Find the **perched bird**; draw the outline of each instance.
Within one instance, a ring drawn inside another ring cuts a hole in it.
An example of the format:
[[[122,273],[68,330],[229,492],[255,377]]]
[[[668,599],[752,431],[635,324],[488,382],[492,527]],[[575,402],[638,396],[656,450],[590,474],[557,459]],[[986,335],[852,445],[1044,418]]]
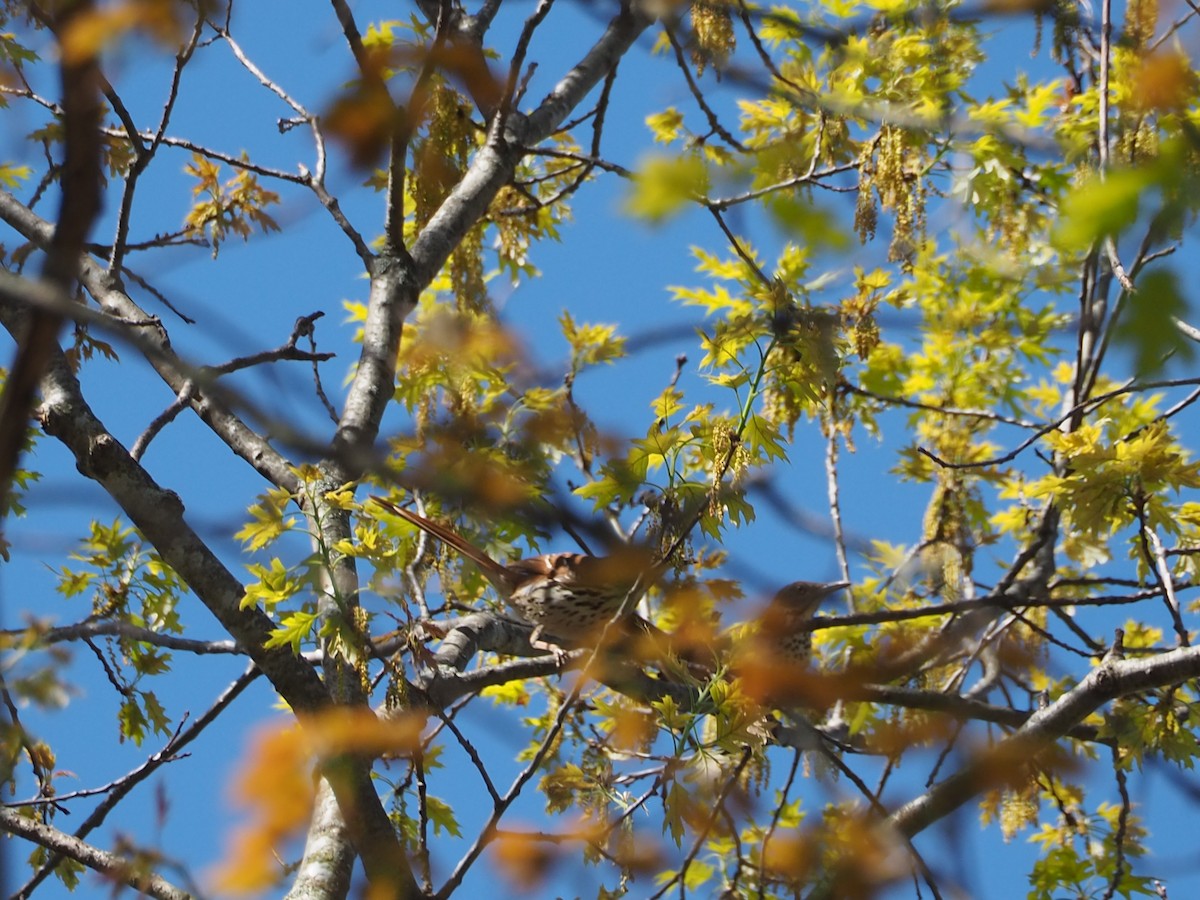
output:
[[[774,596],[761,616],[755,640],[757,650],[765,652],[777,663],[794,666],[805,666],[809,663],[812,647],[812,634],[808,626],[812,618],[824,600],[835,593],[850,586],[848,582],[835,582],[829,583],[797,581],[784,586]]]
[[[848,587],[848,582],[829,583],[798,581],[789,584],[780,589],[732,650],[732,671],[748,695],[766,706],[782,706],[810,699],[816,679],[809,668],[812,646],[811,620],[821,603],[837,592]]]
[[[541,639],[545,635],[576,645],[595,643],[602,629],[618,614],[630,593],[640,580],[645,586],[661,568],[649,565],[643,554],[633,551],[624,555],[597,557],[576,553],[550,553],[506,564],[499,563],[451,529],[375,495],[376,503],[453,548],[476,565],[508,605],[523,619],[534,627],[530,639],[531,647],[553,653],[561,659],[564,652],[557,644]],[[654,629],[648,622],[645,629]]]
[[[647,588],[661,572],[662,565],[651,565],[646,555],[634,549],[622,555],[599,557],[576,553],[549,553],[503,565],[448,527],[377,496],[371,499],[387,510],[448,545],[475,564],[504,600],[522,619],[532,625],[531,647],[563,657],[563,648],[542,636],[552,637],[573,646],[595,644],[603,628],[616,617],[638,583]],[[743,680],[764,684],[763,692],[775,693],[775,688],[794,680],[793,672],[806,669],[811,651],[811,634],[807,626],[823,599],[848,586],[847,582],[821,583],[798,581],[781,588],[748,634],[734,649],[735,668]],[[628,626],[617,633],[626,638],[632,632],[653,648],[642,656],[681,651],[685,663],[699,671],[713,671],[717,658],[727,652],[721,648],[674,648],[675,640],[632,612],[632,602],[621,624]]]

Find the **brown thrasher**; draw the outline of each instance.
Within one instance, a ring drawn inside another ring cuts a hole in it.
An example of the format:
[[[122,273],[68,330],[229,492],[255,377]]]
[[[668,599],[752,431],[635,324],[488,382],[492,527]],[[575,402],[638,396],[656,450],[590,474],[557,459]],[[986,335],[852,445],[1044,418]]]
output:
[[[827,597],[849,586],[848,582],[825,583],[797,581],[783,587],[774,596],[765,609],[730,650],[732,673],[748,696],[767,707],[785,707],[815,699],[821,691],[820,678],[812,673],[809,665],[812,648],[811,620],[818,607]]]
[[[639,580],[647,587],[661,567],[650,566],[645,558],[635,559],[635,552],[611,557],[597,557],[576,553],[550,553],[506,564],[499,563],[451,529],[377,496],[372,496],[376,503],[453,548],[476,565],[501,596],[525,621],[534,626],[529,642],[533,648],[550,652],[561,660],[564,650],[558,645],[541,639],[544,634],[574,645],[594,644],[603,629],[617,614]],[[648,622],[643,628],[657,632]]]
[[[829,583],[797,581],[784,586],[776,593],[759,619],[753,643],[755,652],[765,653],[771,661],[788,666],[807,666],[811,655],[812,633],[808,625],[822,602],[831,595],[849,586],[850,582],[835,582]]]

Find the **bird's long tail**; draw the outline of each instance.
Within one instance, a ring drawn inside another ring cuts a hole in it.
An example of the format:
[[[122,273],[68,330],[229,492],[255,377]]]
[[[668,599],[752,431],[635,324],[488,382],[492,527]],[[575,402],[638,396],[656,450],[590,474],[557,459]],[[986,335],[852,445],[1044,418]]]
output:
[[[453,548],[476,565],[488,580],[506,597],[511,594],[515,586],[513,577],[506,568],[454,531],[440,524],[378,496],[371,496],[373,501],[395,515],[400,517]]]

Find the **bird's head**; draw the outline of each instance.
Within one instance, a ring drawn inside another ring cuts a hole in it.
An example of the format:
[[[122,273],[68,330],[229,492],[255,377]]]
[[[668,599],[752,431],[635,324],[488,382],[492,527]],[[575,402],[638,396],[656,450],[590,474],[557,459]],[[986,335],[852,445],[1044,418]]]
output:
[[[778,614],[793,621],[809,619],[826,598],[839,591],[849,587],[850,582],[820,582],[796,581],[782,587],[772,599],[768,609],[775,609]]]

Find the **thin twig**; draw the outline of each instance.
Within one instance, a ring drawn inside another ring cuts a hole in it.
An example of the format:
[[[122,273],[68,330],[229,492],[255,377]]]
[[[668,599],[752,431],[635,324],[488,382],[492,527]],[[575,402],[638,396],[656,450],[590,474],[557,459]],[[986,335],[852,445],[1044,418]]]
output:
[[[1118,816],[1118,824],[1113,836],[1115,856],[1113,874],[1102,900],[1112,900],[1120,886],[1125,870],[1125,843],[1127,835],[1128,820],[1132,804],[1128,791],[1126,774],[1121,761],[1121,749],[1117,746],[1112,746],[1111,755],[1114,775],[1122,802]]]
[[[188,406],[195,395],[195,383],[192,379],[188,379],[171,404],[151,422],[144,432],[139,435],[129,453],[135,461],[140,461],[150,443],[161,431],[164,427],[175,419]]]
[[[917,451],[930,459],[942,468],[953,469],[985,468],[1010,462],[1042,437],[1057,429],[1065,422],[1077,414],[1091,410],[1110,400],[1127,394],[1168,387],[1178,387],[1200,384],[1200,379],[1189,378],[1154,381],[1141,383],[1128,382],[1123,386],[1077,403],[1051,423],[1042,426],[1036,432],[1010,452],[987,460],[960,463],[947,461],[923,447],[916,447]]]

